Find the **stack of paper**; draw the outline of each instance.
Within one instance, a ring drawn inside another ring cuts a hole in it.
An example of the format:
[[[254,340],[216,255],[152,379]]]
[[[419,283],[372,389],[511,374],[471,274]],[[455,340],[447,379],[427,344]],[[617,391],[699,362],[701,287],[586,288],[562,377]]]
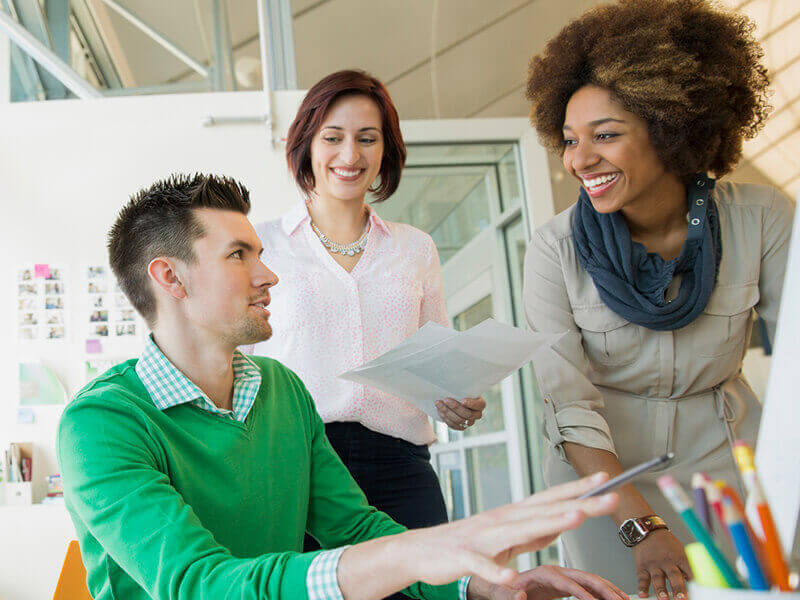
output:
[[[562,335],[535,333],[497,322],[490,318],[465,331],[461,332],[430,322],[393,349],[365,364],[340,375],[344,379],[370,386],[413,403],[430,416],[440,421],[434,402],[447,397],[459,399],[478,396],[532,360],[537,353],[551,347]]]

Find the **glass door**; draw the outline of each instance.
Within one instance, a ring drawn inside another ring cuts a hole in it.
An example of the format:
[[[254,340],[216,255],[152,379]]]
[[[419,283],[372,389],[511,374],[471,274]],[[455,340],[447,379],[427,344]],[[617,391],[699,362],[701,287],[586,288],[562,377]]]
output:
[[[506,139],[434,141],[438,139],[459,137],[456,124],[436,122],[415,136],[405,132],[409,154],[401,185],[393,197],[373,207],[387,220],[409,223],[429,233],[437,245],[442,266],[448,314],[455,329],[467,329],[490,317],[522,327],[526,325],[521,310],[522,262],[535,214],[547,214],[548,209],[528,201],[531,180],[543,161],[547,182],[542,191],[549,197],[549,180],[544,153],[526,146],[532,141],[526,136],[529,126],[521,120],[461,121],[470,125],[464,131],[486,130],[517,131]],[[432,461],[439,475],[450,518],[455,520],[514,501],[541,488],[540,460],[541,446],[541,421],[538,416],[538,397],[531,371],[513,375],[483,394],[488,404],[483,419],[464,432],[451,431],[442,423],[435,422],[438,442],[431,447]],[[520,557],[519,568],[556,560],[557,554],[550,549],[533,556]]]

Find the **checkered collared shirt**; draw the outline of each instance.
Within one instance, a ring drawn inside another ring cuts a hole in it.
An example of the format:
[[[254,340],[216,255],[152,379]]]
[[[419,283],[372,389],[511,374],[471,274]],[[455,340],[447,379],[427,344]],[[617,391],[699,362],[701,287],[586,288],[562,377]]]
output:
[[[344,600],[338,584],[337,573],[338,563],[341,555],[348,546],[320,553],[315,557],[310,566],[306,580],[308,592],[308,600]],[[467,600],[467,589],[471,577],[463,577],[458,582],[458,600]]]
[[[149,336],[144,351],[136,365],[136,372],[157,407],[162,410],[185,403],[189,403],[213,413],[227,416],[243,423],[255,401],[261,382],[261,372],[254,363],[238,350],[234,352],[233,360],[234,382],[233,386],[232,411],[218,408],[199,387],[192,382],[176,367],[167,358],[160,350],[151,336]]]
[[[234,351],[232,367],[234,372],[232,411],[218,408],[199,387],[187,378],[160,350],[151,336],[149,336],[144,351],[136,365],[136,372],[158,409],[162,410],[185,403],[190,403],[204,410],[244,422],[255,401],[262,380],[260,369],[248,358],[238,350]],[[339,559],[347,546],[319,553],[312,561],[306,577],[306,582],[309,600],[344,600],[338,584],[337,571]],[[459,581],[459,599],[465,600],[468,577]]]

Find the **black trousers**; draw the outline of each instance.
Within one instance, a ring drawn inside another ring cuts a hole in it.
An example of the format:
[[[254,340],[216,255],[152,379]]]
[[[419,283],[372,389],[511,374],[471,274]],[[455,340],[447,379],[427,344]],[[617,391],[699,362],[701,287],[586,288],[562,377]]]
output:
[[[394,520],[410,529],[432,526],[447,522],[447,512],[438,479],[430,463],[430,453],[426,445],[417,446],[404,440],[371,431],[359,423],[349,422],[326,423],[326,434],[331,444],[366,496],[369,503],[390,516]],[[310,536],[306,535],[304,552],[320,549],[319,544]],[[406,599],[404,595],[398,593],[388,597],[393,600]]]

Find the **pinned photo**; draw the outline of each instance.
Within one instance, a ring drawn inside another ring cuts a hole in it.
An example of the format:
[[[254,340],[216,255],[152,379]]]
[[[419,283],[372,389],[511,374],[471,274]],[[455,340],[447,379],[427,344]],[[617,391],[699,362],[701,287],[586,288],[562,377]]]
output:
[[[132,309],[121,310],[120,312],[119,321],[135,321],[135,311]]]
[[[107,289],[106,281],[90,281],[88,284],[88,293],[93,294],[106,293]]]
[[[61,269],[53,268],[51,266],[49,276],[45,279],[49,280],[58,281],[62,280],[62,271]]]
[[[52,294],[59,294],[59,295],[64,293],[64,287],[62,283],[58,282],[53,282],[47,281],[45,284],[45,293],[49,295]]]
[[[24,283],[19,285],[18,290],[18,296],[28,296],[37,294],[37,286],[32,283]]]
[[[90,322],[108,322],[108,310],[95,310],[90,316]]]
[[[33,270],[28,268],[26,269],[22,269],[18,271],[18,281],[31,281],[33,278]]]
[[[109,331],[108,325],[96,325],[93,332],[95,336],[108,337]]]
[[[136,336],[136,328],[135,324],[116,324],[116,336]]]
[[[19,338],[22,340],[33,340],[37,338],[36,331],[36,327],[19,327]]]
[[[64,307],[63,298],[60,296],[49,296],[45,298],[45,309],[63,309]]]
[[[47,324],[63,325],[64,321],[63,320],[63,313],[59,311],[54,311],[47,314]]]
[[[63,326],[52,326],[48,328],[47,339],[62,339],[65,337],[64,328]]]
[[[95,308],[103,308],[104,306],[104,296],[98,296],[93,299],[92,306]]]
[[[34,312],[25,312],[20,314],[20,318],[19,325],[34,325],[38,324],[38,315]]]
[[[124,294],[115,294],[115,307],[130,307],[130,304],[127,298]]]
[[[36,303],[36,298],[32,298],[28,297],[29,298],[20,298],[18,301],[18,310],[34,310],[37,308]]]
[[[105,277],[106,273],[106,268],[103,266],[88,266],[88,278],[90,279],[101,278]]]

